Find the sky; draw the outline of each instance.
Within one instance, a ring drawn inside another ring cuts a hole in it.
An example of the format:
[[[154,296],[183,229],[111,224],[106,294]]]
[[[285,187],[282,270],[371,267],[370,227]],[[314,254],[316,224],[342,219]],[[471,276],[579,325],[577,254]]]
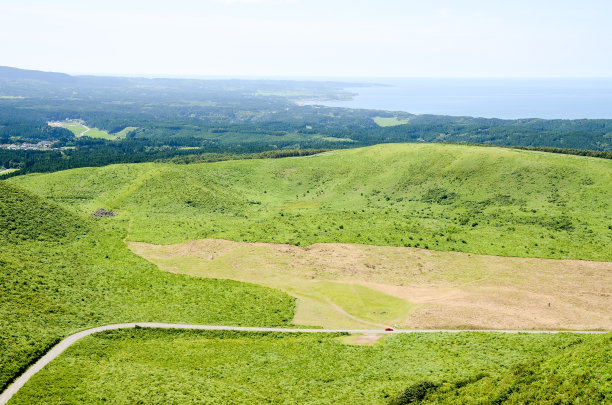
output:
[[[31,69],[77,73],[173,76],[353,78],[374,77],[468,77],[472,78],[503,77],[612,77],[612,2],[608,0],[454,0],[163,0],[95,0],[0,0],[0,65]]]

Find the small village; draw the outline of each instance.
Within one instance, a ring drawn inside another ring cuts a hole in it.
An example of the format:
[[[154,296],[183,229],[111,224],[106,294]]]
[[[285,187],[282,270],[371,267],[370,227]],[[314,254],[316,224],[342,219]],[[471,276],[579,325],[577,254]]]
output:
[[[41,141],[37,143],[29,143],[25,142],[21,143],[5,144],[0,144],[0,149],[17,150],[36,150],[40,151],[57,150],[65,150],[65,147],[59,147],[55,148],[52,146],[58,142],[56,139],[55,141]]]

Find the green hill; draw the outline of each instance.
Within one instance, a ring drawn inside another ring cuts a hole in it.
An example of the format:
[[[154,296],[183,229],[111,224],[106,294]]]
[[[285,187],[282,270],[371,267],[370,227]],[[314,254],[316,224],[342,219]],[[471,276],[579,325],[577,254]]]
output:
[[[171,243],[200,238],[220,238],[241,241],[264,241],[305,245],[317,242],[335,242],[422,247],[442,251],[459,251],[507,256],[612,260],[612,160],[485,147],[431,144],[389,144],[357,149],[331,152],[311,157],[234,161],[186,165],[148,163],[77,169],[49,174],[17,177],[9,181],[86,214],[100,207],[117,210],[121,215],[113,221],[129,230],[128,240],[158,243]]]
[[[152,265],[132,254],[121,240],[121,235],[111,228],[104,229],[92,219],[80,218],[55,204],[0,181],[0,390],[34,360],[43,354],[60,339],[79,330],[106,324],[133,321],[148,321],[258,325],[286,325],[293,317],[293,299],[277,291],[253,285],[225,280],[203,280],[161,272]]]
[[[87,230],[84,221],[56,205],[50,203],[35,195],[0,182],[0,236],[0,240],[15,243],[22,241],[36,240],[45,241],[55,241],[84,234]]]

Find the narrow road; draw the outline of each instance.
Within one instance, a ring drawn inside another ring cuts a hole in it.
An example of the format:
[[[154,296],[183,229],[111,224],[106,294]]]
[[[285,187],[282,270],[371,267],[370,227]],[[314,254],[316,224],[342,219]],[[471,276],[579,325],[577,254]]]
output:
[[[176,324],[139,322],[135,323],[112,324],[89,329],[70,335],[55,346],[12,383],[0,396],[0,405],[6,404],[17,391],[33,376],[68,348],[82,338],[97,333],[111,330],[135,328],[181,329],[188,330],[211,330],[257,332],[306,333],[338,333],[361,334],[394,334],[417,333],[451,333],[474,332],[519,333],[544,334],[569,333],[584,334],[604,334],[608,331],[549,331],[521,330],[400,330],[386,331],[382,329],[311,329],[289,328],[245,327],[213,325]]]

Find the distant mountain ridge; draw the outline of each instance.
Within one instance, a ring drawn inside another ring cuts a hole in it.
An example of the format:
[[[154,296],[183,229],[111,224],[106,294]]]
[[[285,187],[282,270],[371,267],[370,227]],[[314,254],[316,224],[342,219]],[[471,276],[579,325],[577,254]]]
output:
[[[0,79],[25,80],[32,80],[59,83],[57,82],[68,83],[74,83],[77,79],[76,77],[63,73],[34,70],[29,70],[6,66],[0,66]]]

